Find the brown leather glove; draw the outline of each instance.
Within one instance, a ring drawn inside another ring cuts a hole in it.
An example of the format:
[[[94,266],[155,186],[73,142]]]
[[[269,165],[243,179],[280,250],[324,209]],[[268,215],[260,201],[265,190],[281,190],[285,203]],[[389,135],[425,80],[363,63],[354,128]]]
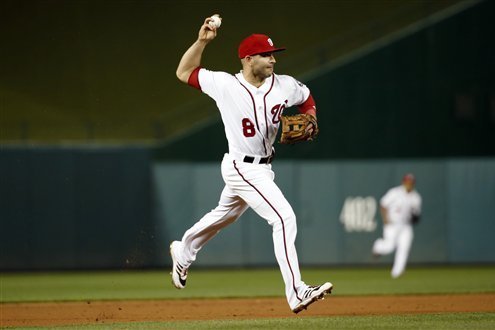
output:
[[[297,142],[304,141],[310,141],[315,138],[319,131],[316,118],[311,115],[305,114],[297,114],[295,115],[291,115],[281,116],[282,127],[282,131],[280,139],[280,143],[285,144],[293,144]]]

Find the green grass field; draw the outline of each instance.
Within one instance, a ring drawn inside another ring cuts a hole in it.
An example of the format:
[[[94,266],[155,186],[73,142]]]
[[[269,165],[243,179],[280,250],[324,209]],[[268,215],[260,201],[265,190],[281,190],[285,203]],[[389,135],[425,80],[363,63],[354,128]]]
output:
[[[119,271],[32,273],[1,273],[0,294],[2,303],[13,302],[69,301],[88,300],[167,299],[246,297],[282,297],[284,292],[280,272],[276,269],[197,270],[193,268],[190,272],[187,290],[177,290],[171,286],[168,270],[156,271]],[[302,268],[303,279],[308,283],[318,283],[328,280],[335,284],[333,295],[373,295],[474,293],[495,292],[495,266],[473,266],[469,267],[411,267],[402,278],[393,281],[389,275],[389,268]],[[394,328],[417,329],[495,329],[495,313],[441,313],[443,314],[334,317],[330,318],[296,318],[218,321],[188,321],[160,323],[152,323],[112,324],[111,329],[131,328],[144,329],[148,328],[247,329],[259,328],[266,329],[298,328],[373,329]],[[103,325],[73,326],[61,328],[76,329],[110,328],[109,324]]]
[[[337,317],[293,318],[271,319],[233,321],[206,321],[184,322],[140,323],[133,324],[132,329],[244,329],[248,330],[253,329],[361,329],[365,330],[370,329],[494,329],[495,323],[495,313],[466,313],[464,314],[438,314],[416,315],[378,316],[367,316]],[[127,324],[113,324],[111,329],[129,329],[131,325]],[[109,328],[109,325],[101,326],[88,326],[77,327],[83,329]],[[57,329],[75,329],[75,327],[57,327]]]

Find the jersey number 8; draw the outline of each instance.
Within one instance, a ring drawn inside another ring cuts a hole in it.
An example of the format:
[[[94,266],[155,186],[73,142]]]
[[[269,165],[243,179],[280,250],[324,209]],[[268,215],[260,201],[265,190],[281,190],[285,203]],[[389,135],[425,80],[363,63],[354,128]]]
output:
[[[252,123],[250,119],[246,118],[243,118],[242,123],[244,137],[253,137],[255,134],[256,133],[254,124]]]

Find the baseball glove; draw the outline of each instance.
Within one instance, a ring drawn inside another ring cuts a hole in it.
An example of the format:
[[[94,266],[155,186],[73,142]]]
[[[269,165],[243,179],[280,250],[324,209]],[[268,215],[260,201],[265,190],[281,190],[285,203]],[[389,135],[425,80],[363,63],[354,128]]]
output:
[[[314,139],[319,132],[316,118],[310,115],[306,114],[297,114],[295,115],[291,115],[281,116],[282,126],[282,131],[280,139],[280,143],[285,144],[293,144],[297,142],[304,141],[310,141]]]

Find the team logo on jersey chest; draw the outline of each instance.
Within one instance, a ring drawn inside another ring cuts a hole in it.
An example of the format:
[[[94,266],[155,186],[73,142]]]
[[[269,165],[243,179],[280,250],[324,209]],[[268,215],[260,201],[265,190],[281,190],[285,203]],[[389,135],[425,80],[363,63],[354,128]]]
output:
[[[279,123],[280,121],[280,116],[282,115],[283,111],[287,106],[288,100],[285,100],[284,103],[280,104],[276,104],[276,105],[272,107],[271,111],[272,117],[272,123],[275,124]]]

